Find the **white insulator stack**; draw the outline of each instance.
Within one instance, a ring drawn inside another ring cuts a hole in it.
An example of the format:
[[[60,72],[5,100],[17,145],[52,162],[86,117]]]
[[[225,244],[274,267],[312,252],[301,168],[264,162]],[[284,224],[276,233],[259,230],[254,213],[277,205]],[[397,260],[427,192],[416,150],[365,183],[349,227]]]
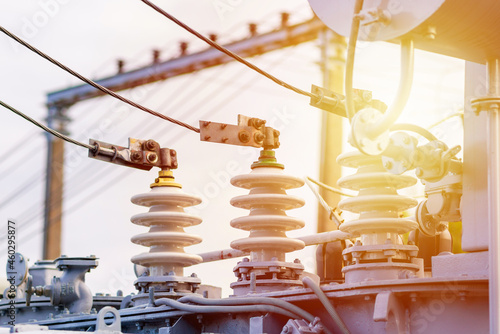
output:
[[[346,249],[343,253],[347,264],[343,269],[347,283],[376,279],[392,279],[413,277],[420,268],[414,259],[419,251],[415,245],[403,245],[399,234],[404,234],[419,227],[416,222],[408,219],[400,218],[400,213],[416,205],[418,201],[398,194],[397,190],[414,185],[417,181],[413,177],[405,175],[394,175],[386,171],[383,166],[381,156],[370,156],[357,152],[350,152],[340,155],[337,160],[339,164],[349,167],[358,168],[357,173],[342,178],[338,181],[339,187],[360,191],[356,197],[344,199],[339,203],[339,207],[344,210],[359,213],[359,218],[342,224],[339,230],[361,236],[359,240],[353,246]]]
[[[297,260],[293,262],[286,262],[285,255],[290,252],[304,248],[305,244],[300,240],[287,237],[285,232],[302,228],[305,224],[302,220],[285,215],[286,210],[302,207],[304,203],[303,199],[286,194],[286,190],[300,187],[305,183],[299,178],[283,174],[283,166],[277,163],[274,157],[274,152],[263,150],[259,161],[253,164],[251,173],[231,178],[231,183],[235,186],[250,190],[249,194],[233,198],[230,203],[236,207],[250,210],[250,215],[231,220],[231,226],[240,229],[251,232],[247,238],[236,240],[231,243],[232,248],[250,253],[250,259],[246,258],[235,267],[234,271],[238,281],[230,284],[237,296],[249,293],[281,290],[302,285],[299,277],[303,270],[302,264]]]
[[[184,193],[179,184],[175,183],[171,171],[161,171],[159,177],[151,187],[151,192],[136,195],[130,200],[135,204],[150,207],[149,212],[134,215],[130,220],[135,224],[149,227],[149,231],[132,237],[131,242],[148,247],[150,252],[140,254],[132,257],[131,261],[136,264],[147,268],[146,273],[139,277],[136,283],[141,292],[146,293],[152,285],[155,290],[155,295],[177,295],[184,293],[194,292],[201,281],[194,274],[189,277],[184,277],[184,268],[202,262],[202,258],[198,255],[185,253],[184,247],[200,243],[202,239],[198,236],[186,233],[183,228],[202,223],[202,219],[185,212],[184,208],[201,203],[201,199],[195,196]]]

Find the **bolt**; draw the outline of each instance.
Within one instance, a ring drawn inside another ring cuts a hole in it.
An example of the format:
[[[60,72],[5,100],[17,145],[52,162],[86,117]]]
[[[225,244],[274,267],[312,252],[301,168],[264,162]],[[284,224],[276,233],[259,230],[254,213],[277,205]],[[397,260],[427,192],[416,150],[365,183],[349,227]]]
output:
[[[246,257],[242,259],[244,263],[245,262],[249,262],[250,261],[249,258]]]
[[[176,151],[174,150],[170,150],[170,155],[172,156],[176,156]]]
[[[203,128],[204,127],[208,127],[209,126],[211,122],[210,121],[206,121],[202,123]]]
[[[223,137],[222,140],[223,143],[225,143],[229,140],[228,139],[227,137]]]
[[[142,160],[142,154],[140,152],[136,151],[135,151],[133,152],[132,152],[131,156],[131,160],[135,162],[140,162],[138,161]]]
[[[260,133],[261,132],[256,132],[254,135],[254,139],[256,143],[262,143],[265,138],[264,134]]]
[[[290,333],[292,329],[289,325],[285,325],[283,328],[282,333]]]
[[[158,161],[158,157],[156,153],[149,153],[148,152],[147,157],[148,162],[152,163],[156,163]]]
[[[204,140],[207,141],[212,137],[210,136],[208,136],[208,135],[204,137]]]
[[[394,164],[390,161],[386,161],[384,165],[385,169],[389,170],[392,169],[393,165]]]
[[[298,258],[294,260],[294,263],[298,263],[297,264],[301,263],[300,258],[299,260]]]
[[[149,141],[146,141],[145,145],[146,149],[152,151],[156,149],[157,148],[157,144],[156,142],[152,140],[147,140]]]
[[[244,130],[241,130],[238,134],[238,136],[239,140],[243,143],[245,143],[249,142],[250,138],[250,136],[248,132]]]
[[[227,124],[221,124],[220,127],[221,129],[225,129],[227,126]]]

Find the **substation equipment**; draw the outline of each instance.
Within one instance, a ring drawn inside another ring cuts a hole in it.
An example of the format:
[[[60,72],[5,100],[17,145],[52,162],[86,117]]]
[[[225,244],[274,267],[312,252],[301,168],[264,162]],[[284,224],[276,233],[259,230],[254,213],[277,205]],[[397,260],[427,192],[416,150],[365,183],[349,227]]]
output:
[[[0,303],[0,323],[7,327],[14,304],[16,323],[14,327],[0,328],[0,332],[68,332],[80,331],[148,334],[189,333],[499,333],[500,151],[500,2],[495,0],[347,1],[309,0],[311,7],[322,22],[338,34],[364,41],[387,41],[401,45],[401,80],[397,95],[391,105],[367,98],[366,94],[347,85],[345,97],[321,87],[313,87],[312,105],[350,118],[349,142],[353,150],[340,155],[337,160],[340,165],[352,168],[355,172],[338,180],[338,186],[358,192],[355,197],[342,199],[338,208],[360,215],[355,220],[344,221],[333,214],[339,230],[298,238],[288,238],[285,232],[302,228],[305,222],[285,214],[288,210],[304,206],[304,200],[286,193],[305,184],[301,178],[285,174],[283,161],[279,161],[279,133],[263,120],[240,115],[237,125],[200,121],[200,137],[202,141],[255,147],[261,150],[249,173],[231,178],[232,185],[249,190],[248,194],[232,198],[230,205],[249,210],[249,214],[232,220],[230,226],[249,232],[247,237],[232,241],[230,250],[219,250],[202,254],[188,254],[183,248],[203,241],[200,237],[186,232],[192,226],[202,223],[202,219],[185,212],[184,208],[199,204],[201,199],[185,192],[173,176],[178,164],[175,150],[163,148],[153,140],[131,139],[127,148],[91,140],[90,157],[135,168],[160,170],[148,192],[134,196],[131,201],[150,210],[131,217],[132,223],[149,228],[147,232],[132,237],[132,242],[147,247],[149,251],[132,257],[137,275],[135,295],[93,296],[85,281],[85,274],[98,265],[95,257],[61,257],[53,261],[39,261],[29,268],[22,254],[16,254],[13,264],[19,275],[15,277],[15,299],[9,299],[7,289]],[[463,161],[455,156],[462,147],[450,147],[427,131],[413,125],[395,123],[411,92],[414,47],[466,60],[466,72]],[[309,245],[323,245],[332,242],[340,243],[343,248],[325,267],[342,267],[341,280],[329,280],[325,270],[321,276],[305,272],[300,260],[288,261],[285,255]],[[233,296],[220,298],[220,289],[205,285],[197,275],[184,273],[188,266],[194,272],[197,264],[232,257],[243,257],[234,267]],[[449,222],[462,222],[461,242],[463,253],[453,254]],[[397,193],[419,181],[425,184],[426,199],[420,201]],[[347,56],[347,78],[352,77],[353,53]],[[415,207],[415,217],[403,217],[402,212]],[[474,96],[479,85],[487,88],[482,96]]]

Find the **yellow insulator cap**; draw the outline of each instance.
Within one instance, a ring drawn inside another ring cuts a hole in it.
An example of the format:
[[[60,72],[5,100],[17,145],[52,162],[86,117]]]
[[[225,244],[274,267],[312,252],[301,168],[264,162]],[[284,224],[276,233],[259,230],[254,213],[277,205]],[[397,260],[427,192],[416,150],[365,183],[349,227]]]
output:
[[[181,184],[175,182],[175,179],[171,170],[160,170],[158,174],[158,178],[155,179],[155,183],[152,183],[150,186],[151,188],[156,187],[175,187],[182,188]]]

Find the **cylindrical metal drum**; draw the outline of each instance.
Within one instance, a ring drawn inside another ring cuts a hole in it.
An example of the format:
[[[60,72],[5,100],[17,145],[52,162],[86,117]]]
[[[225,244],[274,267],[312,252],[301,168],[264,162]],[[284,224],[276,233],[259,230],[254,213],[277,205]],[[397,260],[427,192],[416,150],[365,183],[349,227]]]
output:
[[[360,18],[361,24],[359,40],[395,40],[407,37],[413,38],[417,48],[480,63],[485,63],[487,59],[500,58],[500,0],[483,0],[479,1],[465,0],[365,0]],[[311,6],[319,18],[330,28],[341,35],[348,36],[352,20],[354,4],[355,0],[309,0]]]

